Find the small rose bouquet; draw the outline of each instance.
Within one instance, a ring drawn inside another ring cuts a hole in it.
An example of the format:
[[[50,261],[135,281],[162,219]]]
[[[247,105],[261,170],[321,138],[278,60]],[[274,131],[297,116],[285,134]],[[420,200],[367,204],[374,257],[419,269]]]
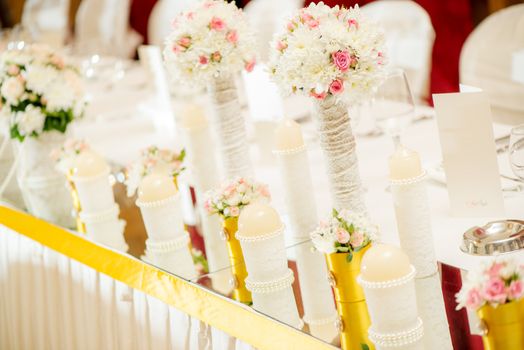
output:
[[[332,216],[328,222],[321,222],[319,226],[315,231],[311,233],[312,242],[317,250],[325,254],[340,253],[349,253],[347,260],[352,261],[353,254],[361,250],[375,240],[378,235],[378,230],[377,226],[369,222],[368,218],[364,215],[360,213],[351,212],[347,210],[338,211],[333,208]]]
[[[467,278],[461,290],[456,296],[458,310],[464,307],[474,311],[487,304],[496,307],[500,305],[520,300],[524,297],[524,265],[518,265],[514,260],[506,260],[496,259],[488,265],[482,266],[480,271],[473,271],[467,274]]]
[[[11,137],[22,142],[27,137],[37,137],[44,132],[54,130],[64,133],[71,122],[84,114],[85,105],[83,83],[79,73],[73,66],[67,64],[62,56],[45,46],[33,44],[24,46],[23,50],[8,50],[0,55],[0,112],[1,124],[8,126]]]
[[[64,174],[68,174],[69,172],[74,166],[75,159],[83,152],[90,149],[89,145],[83,140],[72,139],[68,139],[59,149],[54,149],[50,155],[52,159],[56,162],[56,166],[57,170]]]
[[[385,60],[383,35],[378,26],[362,16],[358,7],[348,9],[337,6],[331,8],[321,2],[317,4],[313,3],[302,9],[288,21],[286,29],[282,34],[276,35],[273,42],[270,63],[270,72],[281,89],[288,94],[299,93],[322,100],[329,96],[343,97],[365,95],[374,89],[383,80]]]
[[[173,21],[173,31],[165,40],[164,57],[167,68],[174,80],[181,81],[187,84],[200,84],[208,82],[217,77],[230,75],[239,72],[243,68],[249,72],[253,69],[256,62],[254,35],[249,28],[241,10],[236,7],[234,3],[229,3],[222,0],[206,0],[198,3],[194,8],[182,13]]]
[[[207,260],[202,251],[195,248],[191,248],[191,254],[193,261],[193,262],[198,273],[201,275],[209,273],[208,261]]]
[[[185,156],[185,151],[183,148],[180,154],[167,149],[161,149],[155,146],[150,146],[142,151],[139,159],[126,168],[126,178],[125,183],[127,187],[127,195],[130,197],[134,195],[142,179],[154,171],[157,171],[166,174],[171,177],[175,177],[185,170],[183,163]]]
[[[205,209],[209,215],[217,214],[217,213],[225,218],[234,217],[238,217],[242,208],[249,204],[259,200],[270,200],[270,194],[267,186],[263,184],[258,183],[239,177],[229,183],[223,185],[219,190],[211,191],[207,194],[207,199],[204,204]]]

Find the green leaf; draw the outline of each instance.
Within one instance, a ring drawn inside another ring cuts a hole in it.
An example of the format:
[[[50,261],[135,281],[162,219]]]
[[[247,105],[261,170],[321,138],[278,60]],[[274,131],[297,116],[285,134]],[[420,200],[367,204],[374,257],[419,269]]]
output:
[[[338,212],[334,207],[332,210],[332,215],[334,218],[338,218],[339,213]]]
[[[369,346],[367,344],[363,343],[361,343],[361,350],[370,350]]]
[[[346,260],[349,264],[353,259],[353,253],[350,249],[347,257]]]
[[[179,155],[178,160],[182,162],[183,161],[184,161],[186,154],[186,150],[184,149],[186,148],[182,149]]]
[[[353,234],[355,230],[355,228],[352,222],[349,227],[348,232],[351,234]]]

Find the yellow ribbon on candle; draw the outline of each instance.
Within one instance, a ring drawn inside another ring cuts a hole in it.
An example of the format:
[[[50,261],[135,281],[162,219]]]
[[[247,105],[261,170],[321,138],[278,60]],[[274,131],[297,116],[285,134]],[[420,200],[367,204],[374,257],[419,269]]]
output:
[[[236,300],[245,304],[250,305],[252,304],[252,298],[251,293],[246,289],[245,280],[247,276],[247,271],[240,243],[235,235],[238,230],[238,217],[229,217],[223,219],[223,231],[226,240],[230,264],[231,264],[232,273],[234,280],[234,287],[232,297]]]
[[[362,258],[365,252],[369,249],[371,245],[369,245],[358,252],[354,252],[350,263],[347,259],[349,253],[335,253],[326,255],[327,266],[330,273],[330,281],[335,293],[335,297],[338,313],[340,317],[340,331],[341,345],[343,350],[361,350],[365,349],[374,350],[375,348],[368,337],[368,329],[371,324],[364,293],[362,288],[357,282],[357,277],[360,273],[360,267]]]
[[[524,349],[524,299],[512,302],[495,307],[488,305],[481,307],[477,312],[479,318],[481,322],[480,327],[484,331],[483,338],[484,350],[497,350]]]

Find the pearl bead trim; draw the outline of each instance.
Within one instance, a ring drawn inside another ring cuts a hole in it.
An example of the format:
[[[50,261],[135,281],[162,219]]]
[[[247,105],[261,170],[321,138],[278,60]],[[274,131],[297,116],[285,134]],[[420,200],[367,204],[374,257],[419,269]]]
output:
[[[391,184],[395,186],[404,186],[413,184],[418,183],[426,179],[426,172],[424,169],[423,172],[419,175],[415,177],[406,179],[398,180],[391,180]]]
[[[156,242],[149,239],[146,241],[146,245],[148,252],[160,254],[165,253],[169,253],[175,251],[186,248],[187,250],[190,239],[188,234],[184,232],[184,234],[172,240],[166,241],[158,241]]]
[[[310,325],[324,325],[332,323],[334,324],[336,321],[338,317],[338,315],[339,314],[335,313],[334,314],[328,317],[323,318],[319,319],[311,319],[306,315],[305,314],[303,318],[305,322],[306,323]]]
[[[410,272],[406,275],[400,278],[392,280],[380,282],[373,282],[364,280],[360,274],[357,278],[358,283],[364,288],[369,289],[383,289],[400,286],[404,285],[413,280],[416,274],[416,270],[414,266],[410,264]]]
[[[424,333],[423,324],[422,320],[418,317],[416,326],[406,331],[393,333],[378,333],[374,331],[370,328],[368,331],[369,338],[376,346],[385,347],[399,347],[404,346],[415,343],[422,338]]]
[[[166,206],[168,204],[174,202],[180,198],[180,193],[178,193],[172,196],[161,200],[148,202],[142,201],[139,199],[137,199],[136,204],[138,207],[143,208],[154,208]]]
[[[117,219],[119,212],[119,206],[115,203],[111,208],[105,211],[93,213],[89,213],[82,210],[79,214],[81,220],[86,223],[98,223]]]
[[[244,242],[249,242],[247,243],[264,241],[278,236],[282,234],[284,231],[285,226],[282,223],[282,226],[274,231],[258,236],[242,236],[240,231],[236,232],[236,237],[239,241]]]
[[[258,282],[252,281],[248,276],[245,280],[246,288],[250,291],[254,293],[261,294],[267,294],[283,290],[291,286],[294,280],[294,275],[292,270],[288,269],[287,273],[283,277],[271,281],[263,282]]]
[[[280,156],[292,155],[300,153],[306,150],[306,145],[304,144],[301,146],[289,149],[283,150],[273,150],[273,154]]]

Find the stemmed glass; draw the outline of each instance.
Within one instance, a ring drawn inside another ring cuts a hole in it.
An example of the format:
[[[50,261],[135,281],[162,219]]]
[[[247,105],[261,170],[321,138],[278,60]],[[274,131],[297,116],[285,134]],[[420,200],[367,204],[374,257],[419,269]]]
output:
[[[509,158],[511,167],[514,174],[524,183],[524,123],[515,127],[511,129],[509,148]]]
[[[401,68],[393,68],[388,72],[384,82],[378,88],[372,102],[371,111],[376,123],[377,127],[387,134],[392,137],[396,149],[400,144],[401,135],[404,130],[413,120],[415,111],[414,99],[405,73]]]

